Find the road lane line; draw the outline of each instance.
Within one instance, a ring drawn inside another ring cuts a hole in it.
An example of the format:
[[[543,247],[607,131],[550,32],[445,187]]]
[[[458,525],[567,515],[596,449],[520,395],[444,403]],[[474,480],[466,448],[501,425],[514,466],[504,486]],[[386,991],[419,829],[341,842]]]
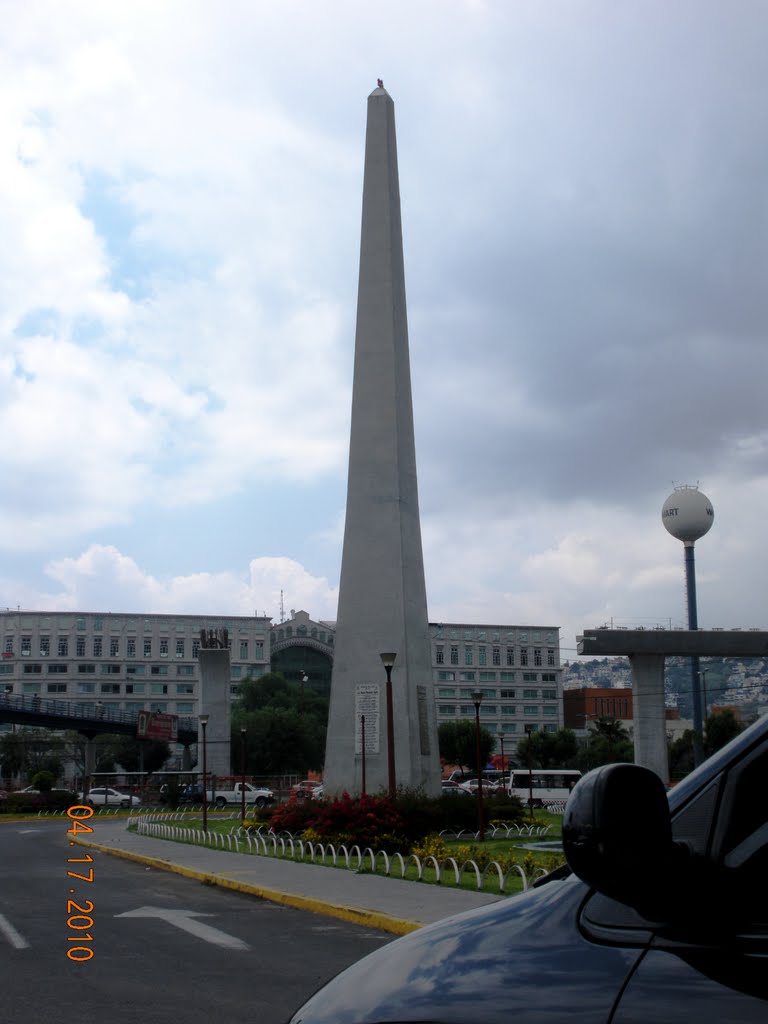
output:
[[[11,945],[18,949],[29,948],[29,944],[1,913],[0,916],[0,930]]]

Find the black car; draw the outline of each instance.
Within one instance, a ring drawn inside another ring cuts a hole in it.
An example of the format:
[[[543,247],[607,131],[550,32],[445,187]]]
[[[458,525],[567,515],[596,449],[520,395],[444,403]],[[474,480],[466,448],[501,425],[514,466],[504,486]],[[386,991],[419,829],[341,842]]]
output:
[[[577,784],[565,809],[562,842],[569,866],[557,870],[526,893],[415,931],[359,961],[318,991],[292,1018],[292,1024],[381,1024],[385,1022],[431,1022],[435,1024],[549,1024],[556,1021],[622,1024],[691,1020],[699,1024],[763,1024],[768,1018],[768,716],[764,716],[667,794],[657,775],[637,765],[608,765],[589,773]]]

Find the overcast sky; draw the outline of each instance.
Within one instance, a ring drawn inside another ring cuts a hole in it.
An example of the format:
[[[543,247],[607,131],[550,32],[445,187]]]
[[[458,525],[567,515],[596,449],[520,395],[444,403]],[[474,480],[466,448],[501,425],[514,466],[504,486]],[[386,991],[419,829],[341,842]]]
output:
[[[685,623],[683,548],[662,527],[660,508],[675,484],[699,484],[715,508],[715,525],[696,547],[700,626],[766,626],[768,475],[768,129],[766,125],[768,6],[764,1],[439,0],[375,3],[305,0],[62,2],[0,0],[0,544],[0,605],[36,609],[252,614],[304,608],[315,618],[335,618],[345,498],[366,103],[380,76],[396,105],[419,485],[430,619],[438,621],[559,625],[566,659],[584,626]]]

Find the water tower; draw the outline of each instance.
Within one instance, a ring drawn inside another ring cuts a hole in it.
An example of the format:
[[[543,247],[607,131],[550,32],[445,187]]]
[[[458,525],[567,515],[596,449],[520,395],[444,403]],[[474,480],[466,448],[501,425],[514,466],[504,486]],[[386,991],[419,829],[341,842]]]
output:
[[[669,533],[684,544],[688,619],[688,629],[698,630],[695,575],[694,543],[709,531],[714,521],[714,512],[711,502],[696,486],[682,485],[675,488],[662,507],[662,522]],[[694,747],[694,759],[697,766],[703,759],[702,736],[703,721],[700,694],[699,657],[694,655],[691,659],[691,686],[693,705]]]

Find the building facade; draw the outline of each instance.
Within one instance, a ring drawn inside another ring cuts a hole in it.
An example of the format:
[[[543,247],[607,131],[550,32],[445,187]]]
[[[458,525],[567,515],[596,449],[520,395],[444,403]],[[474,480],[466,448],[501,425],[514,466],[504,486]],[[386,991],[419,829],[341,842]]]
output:
[[[229,632],[231,692],[235,696],[240,679],[260,676],[269,670],[269,618],[259,617],[124,614],[104,613],[25,612],[8,610],[0,613],[0,685],[5,692],[89,703],[130,711],[147,710],[187,716],[198,714],[200,693],[198,657],[201,630],[226,628]]]
[[[127,711],[147,710],[187,716],[199,714],[200,680],[198,657],[201,630],[228,629],[230,653],[230,698],[235,699],[241,679],[258,678],[270,670],[281,672],[290,681],[322,693],[329,693],[335,645],[335,622],[312,620],[306,611],[292,611],[289,620],[275,624],[267,617],[7,611],[0,613],[0,687],[10,693],[94,703]],[[563,726],[563,694],[558,627],[429,623],[433,693],[438,723],[474,717],[473,692],[481,691],[480,723],[498,737],[522,739],[528,730],[556,731]],[[382,673],[380,664],[371,669]]]

